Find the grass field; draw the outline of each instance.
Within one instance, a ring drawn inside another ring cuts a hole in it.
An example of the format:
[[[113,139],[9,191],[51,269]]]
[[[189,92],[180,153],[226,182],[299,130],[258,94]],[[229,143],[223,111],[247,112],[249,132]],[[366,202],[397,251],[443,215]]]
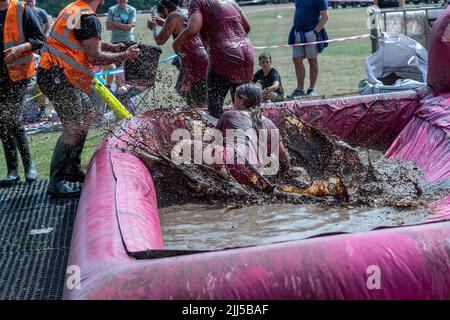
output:
[[[318,93],[328,97],[342,94],[355,92],[359,81],[365,77],[364,68],[365,57],[370,54],[370,39],[350,41],[331,44],[319,57],[320,73],[318,83],[316,87]],[[292,24],[294,9],[294,4],[251,6],[243,7],[252,27],[250,37],[255,46],[286,44],[288,34]],[[359,35],[369,33],[366,24],[367,15],[366,8],[348,8],[348,9],[329,10],[330,19],[326,26],[330,38]],[[30,139],[32,155],[42,179],[48,177],[50,160],[56,140],[60,133],[32,135]],[[169,64],[160,67],[159,74],[160,81],[155,88],[157,100],[153,103],[157,106],[167,106],[180,104],[173,87],[176,76],[176,68]],[[291,48],[286,48],[266,50],[272,54],[274,65],[281,75],[284,88],[287,93],[291,92],[296,86],[295,74],[291,58]],[[83,154],[83,165],[86,167],[96,147],[106,133],[108,129],[93,129],[89,136]],[[145,27],[148,16],[140,15],[135,32],[137,41],[148,44],[154,44],[150,31]],[[162,47],[163,52],[161,59],[173,54],[171,47],[171,41]],[[0,152],[0,176],[4,176],[6,171],[3,152]],[[109,32],[105,31],[103,37],[103,41],[108,41],[110,37]],[[262,50],[257,50],[256,55],[260,54]],[[259,67],[255,64],[255,70]]]

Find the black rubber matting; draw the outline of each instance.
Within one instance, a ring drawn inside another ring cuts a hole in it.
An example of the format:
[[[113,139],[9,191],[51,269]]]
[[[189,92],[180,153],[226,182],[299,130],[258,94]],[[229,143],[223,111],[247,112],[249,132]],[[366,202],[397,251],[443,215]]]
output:
[[[61,299],[62,295],[73,225],[77,207],[78,199],[52,199],[46,193],[47,181],[40,181],[33,184],[22,183],[10,188],[0,188],[0,299],[22,299],[45,300]]]

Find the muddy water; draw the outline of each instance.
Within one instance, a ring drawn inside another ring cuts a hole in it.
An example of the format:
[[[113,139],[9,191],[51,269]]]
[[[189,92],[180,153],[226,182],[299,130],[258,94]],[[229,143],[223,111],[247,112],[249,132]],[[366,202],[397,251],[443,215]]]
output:
[[[363,232],[382,226],[397,226],[405,224],[415,224],[424,221],[428,214],[427,210],[409,211],[402,211],[387,207],[377,208],[360,207],[362,208],[342,207],[331,208],[313,204],[304,205],[278,204],[248,207],[234,210],[229,210],[208,204],[188,204],[167,207],[160,210],[160,215],[165,247],[167,249],[190,250],[214,250],[233,247],[267,244],[285,241],[302,239],[326,233],[345,232]]]

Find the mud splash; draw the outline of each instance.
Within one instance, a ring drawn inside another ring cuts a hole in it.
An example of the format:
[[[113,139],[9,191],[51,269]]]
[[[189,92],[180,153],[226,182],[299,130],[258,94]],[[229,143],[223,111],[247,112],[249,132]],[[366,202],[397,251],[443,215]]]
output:
[[[352,147],[339,139],[322,134],[319,130],[303,122],[293,114],[286,113],[279,128],[290,156],[290,162],[294,169],[293,176],[286,177],[282,175],[262,177],[256,174],[252,177],[250,185],[241,185],[233,177],[225,165],[219,167],[191,164],[175,164],[171,159],[171,151],[176,142],[170,141],[170,129],[183,128],[193,132],[201,122],[200,130],[204,131],[212,126],[201,111],[161,111],[155,110],[141,116],[132,131],[126,123],[114,131],[115,138],[126,137],[126,144],[121,144],[120,149],[140,157],[147,165],[152,174],[156,186],[165,243],[170,248],[211,249],[258,244],[297,239],[328,232],[348,232],[367,231],[379,226],[394,226],[423,222],[430,212],[426,205],[449,194],[449,189],[432,187],[421,178],[421,171],[411,163],[401,160],[384,158],[380,151]]]
[[[191,163],[175,164],[171,159],[172,149],[176,142],[171,141],[169,132],[160,132],[155,126],[156,122],[166,130],[184,128],[192,132],[200,127],[202,131],[212,127],[205,118],[201,111],[167,111],[161,114],[150,113],[140,119],[141,123],[131,132],[127,129],[127,145],[120,150],[136,155],[146,162],[153,176],[159,192],[161,206],[172,205],[186,201],[204,201],[225,206],[246,206],[273,203],[320,203],[332,205],[351,205],[371,207],[421,208],[431,201],[441,198],[448,193],[448,189],[437,190],[428,185],[421,177],[421,171],[411,163],[401,160],[384,158],[380,152],[353,147],[335,138],[324,135],[318,130],[290,114],[286,115],[280,130],[290,155],[290,161],[293,168],[293,176],[287,177],[282,175],[262,177],[256,173],[251,176],[251,185],[241,185],[235,180],[226,166],[212,166]],[[117,139],[122,136],[125,129],[117,128],[114,135]],[[155,123],[148,127],[142,126],[146,121]]]

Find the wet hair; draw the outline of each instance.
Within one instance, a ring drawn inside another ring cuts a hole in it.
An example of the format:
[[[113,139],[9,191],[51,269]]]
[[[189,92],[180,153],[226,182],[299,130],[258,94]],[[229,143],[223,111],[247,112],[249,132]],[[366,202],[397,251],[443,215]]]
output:
[[[260,107],[262,100],[262,93],[260,87],[252,83],[248,83],[240,86],[236,89],[236,95],[239,97],[244,99],[244,105],[250,112],[250,116],[254,130],[263,129],[262,113]]]
[[[169,10],[169,12],[171,12],[177,9],[178,3],[178,1],[176,0],[160,0],[158,3],[157,9],[158,13],[162,13],[164,9],[165,8]]]
[[[267,60],[272,61],[271,54],[267,52],[264,52],[259,55],[259,59],[257,60],[261,61],[263,59],[269,59]]]

